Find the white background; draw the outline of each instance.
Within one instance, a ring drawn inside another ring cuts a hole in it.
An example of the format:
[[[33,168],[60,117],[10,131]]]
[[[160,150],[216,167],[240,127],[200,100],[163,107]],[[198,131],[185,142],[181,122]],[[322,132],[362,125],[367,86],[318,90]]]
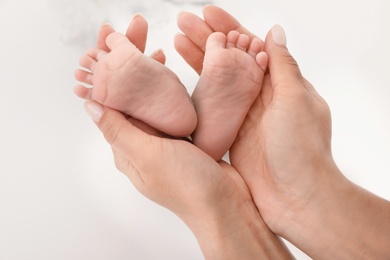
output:
[[[83,102],[73,95],[72,89],[76,82],[73,77],[80,56],[88,47],[92,47],[101,22],[109,19],[122,33],[135,12],[142,12],[150,22],[150,38],[147,54],[162,46],[168,57],[168,66],[176,72],[191,92],[198,78],[173,49],[173,37],[178,30],[176,24],[177,11],[185,10],[201,14],[202,1],[134,0],[60,0],[44,1],[0,0],[0,260],[23,259],[95,259],[203,259],[195,239],[189,230],[175,215],[141,196],[127,179],[115,169],[110,150],[100,133],[82,109]],[[231,13],[252,31],[263,38],[275,22],[284,26],[288,40],[288,47],[299,63],[303,73],[330,105],[333,119],[333,148],[336,161],[344,174],[356,183],[384,198],[390,199],[390,81],[389,77],[390,45],[390,2],[386,0],[359,1],[345,0],[313,1],[309,0],[229,1],[215,0],[219,5]],[[306,255],[291,247],[298,259],[307,259]]]

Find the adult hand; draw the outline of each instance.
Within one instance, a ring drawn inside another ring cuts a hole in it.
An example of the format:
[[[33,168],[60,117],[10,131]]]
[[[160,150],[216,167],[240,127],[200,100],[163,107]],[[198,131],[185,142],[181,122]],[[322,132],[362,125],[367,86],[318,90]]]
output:
[[[202,71],[204,58],[208,36],[214,32],[221,32],[227,35],[231,31],[236,31],[248,35],[251,41],[256,36],[241,25],[235,18],[225,11],[218,7],[209,5],[205,7],[203,12],[204,20],[191,13],[185,12],[181,13],[178,17],[178,26],[183,33],[184,34],[177,34],[174,42],[175,47],[178,52],[195,71],[200,75]]]
[[[353,258],[365,256],[384,258],[390,256],[386,245],[390,240],[390,224],[386,224],[384,229],[383,223],[389,223],[390,209],[389,203],[361,189],[346,179],[338,169],[332,157],[331,148],[331,121],[329,107],[308,81],[303,78],[296,62],[287,50],[285,34],[280,26],[275,26],[266,37],[264,48],[269,57],[269,73],[265,78],[261,92],[251,109],[230,152],[231,163],[239,172],[248,186],[264,220],[274,232],[286,238],[314,258]],[[234,30],[253,36],[230,15],[221,9],[213,6],[209,6],[204,9],[204,20],[188,13],[180,14],[178,21],[179,28],[186,34],[176,37],[176,48],[183,57],[197,72],[201,73],[205,39],[214,31],[228,32]],[[370,240],[358,234],[363,233],[376,238]],[[361,215],[361,210],[373,212]]]
[[[132,19],[127,29],[125,34],[129,41],[133,43],[142,53],[144,53],[146,46],[148,31],[148,24],[145,18],[140,14],[135,14]],[[96,47],[103,50],[108,52],[110,51],[106,43],[107,36],[115,31],[113,27],[107,22],[102,24],[101,28],[98,34],[97,42]],[[156,51],[151,54],[151,59],[152,58],[161,63],[165,65],[166,57],[162,51]]]
[[[272,40],[270,34],[264,49],[270,57],[269,66],[271,73],[266,75],[264,81],[261,93],[254,103],[230,152],[231,163],[240,172],[250,189],[265,221],[276,232],[280,232],[278,226],[280,219],[286,212],[286,207],[296,207],[291,201],[298,195],[291,190],[296,188],[297,192],[305,196],[312,193],[309,189],[316,186],[317,177],[312,175],[310,169],[307,170],[307,176],[302,172],[298,177],[296,172],[301,170],[302,165],[309,168],[308,162],[314,162],[313,168],[323,161],[323,156],[331,161],[330,150],[330,113],[325,101],[318,95],[310,84],[302,78],[296,62],[286,50],[282,53],[283,46],[278,47]],[[229,14],[216,6],[209,6],[204,9],[204,21],[195,15],[188,13],[184,13],[179,16],[178,25],[185,34],[176,38],[176,48],[183,57],[197,72],[201,72],[205,40],[213,31],[220,31],[224,33],[234,30],[248,34],[251,38],[256,37],[247,30]],[[273,27],[277,31],[275,36],[280,36],[281,45],[285,44],[284,33],[280,27]],[[287,70],[292,70],[291,74],[285,75],[277,72]],[[290,195],[282,198],[274,195],[287,193]],[[192,43],[183,45],[185,41]],[[309,149],[303,151],[302,146]],[[306,187],[300,187],[303,182]],[[300,128],[305,125],[305,129]],[[318,150],[313,153],[313,149]]]
[[[112,147],[117,168],[128,176],[138,190],[148,198],[176,213],[193,231],[206,258],[241,259],[265,258],[292,259],[291,255],[285,246],[268,228],[263,222],[244,182],[234,168],[223,162],[218,163],[187,141],[167,139],[162,133],[135,119],[127,118],[119,112],[106,108],[95,102],[87,101],[85,108],[96,122]],[[147,22],[141,15],[135,15],[125,35],[144,53],[147,34]],[[109,51],[104,39],[115,30],[108,24],[103,24],[98,36],[97,48]],[[163,52],[155,52],[151,57],[164,64],[165,58]],[[247,241],[243,246],[241,241]]]
[[[148,198],[172,211],[182,219],[194,233],[206,258],[215,259],[253,259],[257,258],[276,259],[291,259],[291,255],[280,240],[270,231],[263,222],[253,202],[248,189],[241,177],[233,167],[224,162],[217,162],[188,141],[164,138],[156,130],[152,135],[148,134],[136,127],[138,121],[126,117],[119,112],[102,106],[94,101],[87,101],[85,107],[104,135],[107,141],[111,146],[117,168],[126,175],[140,192]]]

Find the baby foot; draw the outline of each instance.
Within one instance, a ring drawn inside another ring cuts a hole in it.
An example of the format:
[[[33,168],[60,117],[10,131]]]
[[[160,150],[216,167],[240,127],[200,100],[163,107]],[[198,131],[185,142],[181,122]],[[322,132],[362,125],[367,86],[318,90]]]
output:
[[[196,125],[196,114],[189,95],[177,76],[165,66],[153,59],[146,56],[138,49],[122,34],[116,32],[109,35],[106,40],[108,51],[100,49],[92,49],[80,59],[80,65],[86,70],[77,70],[75,75],[77,80],[89,85],[93,85],[92,89],[77,85],[74,92],[80,97],[86,99],[92,99],[104,105],[125,113],[167,134],[174,136],[187,136],[192,133]]]
[[[198,124],[193,135],[194,144],[207,153],[216,160],[220,160],[232,145],[243,122],[252,104],[259,94],[261,89],[264,74],[268,61],[267,55],[261,51],[263,43],[260,39],[255,39],[250,42],[249,36],[233,31],[226,36],[221,33],[214,33],[210,35],[207,41],[203,70],[199,81],[193,93],[192,97],[198,116]]]

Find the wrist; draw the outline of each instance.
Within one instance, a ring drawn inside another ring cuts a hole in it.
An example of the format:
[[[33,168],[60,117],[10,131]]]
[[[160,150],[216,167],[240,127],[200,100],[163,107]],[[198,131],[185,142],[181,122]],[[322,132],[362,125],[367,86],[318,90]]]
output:
[[[382,259],[388,257],[390,253],[388,248],[390,229],[388,222],[390,214],[390,203],[370,193],[348,180],[336,166],[331,169],[323,169],[321,184],[316,193],[314,193],[312,199],[307,202],[305,206],[294,212],[289,212],[282,226],[283,227],[278,233],[310,256],[315,259],[352,259],[371,258]]]
[[[339,221],[333,218],[337,216],[336,212],[341,205],[338,205],[338,200],[343,196],[348,196],[351,188],[350,183],[341,173],[340,176],[334,168],[332,173],[324,173],[318,175],[323,177],[320,182],[319,186],[315,188],[315,191],[310,194],[310,198],[306,198],[299,202],[294,203],[300,206],[288,207],[283,217],[278,225],[278,230],[273,230],[278,234],[299,248],[311,257],[318,258],[324,257],[323,253],[329,251],[327,242],[330,238],[325,236],[325,234],[336,234],[329,230],[335,231],[333,227],[328,227]]]
[[[197,224],[190,226],[196,237],[203,253],[206,259],[292,259],[293,257],[283,242],[273,233],[269,229],[263,221],[257,209],[252,201],[248,202],[232,205],[229,211],[225,211],[223,214],[219,213],[205,214],[202,219],[197,219]]]

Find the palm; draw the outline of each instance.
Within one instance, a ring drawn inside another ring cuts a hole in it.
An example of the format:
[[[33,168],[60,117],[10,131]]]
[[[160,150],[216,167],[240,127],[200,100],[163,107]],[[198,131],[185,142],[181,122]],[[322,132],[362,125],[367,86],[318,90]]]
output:
[[[330,156],[330,114],[327,104],[315,91],[311,85],[306,81],[298,88],[292,89],[288,86],[272,86],[269,74],[265,76],[261,93],[250,110],[233,146],[230,151],[232,165],[241,175],[247,184],[259,209],[268,223],[279,217],[285,206],[290,207],[288,199],[308,194],[300,194],[301,190],[311,190],[315,187],[316,177],[309,174],[317,162],[325,154]],[[217,31],[227,34],[232,29],[248,35],[252,38],[256,37],[246,29],[232,16],[218,7],[209,6],[204,11],[204,21],[191,14],[180,15],[178,22],[179,26],[185,35],[176,38],[176,48],[183,57],[199,74],[202,70],[202,63],[204,56],[205,39],[213,32]],[[302,172],[302,167],[307,168],[307,172]],[[301,117],[304,113],[306,117]],[[303,149],[308,147],[313,149]]]
[[[267,212],[264,212],[265,205],[272,204],[273,197],[268,194],[274,194],[277,188],[273,184],[275,183],[272,176],[269,171],[269,165],[266,160],[267,151],[264,146],[269,140],[267,137],[271,135],[270,131],[273,127],[270,115],[274,113],[272,99],[272,89],[270,84],[269,75],[267,75],[264,80],[263,88],[261,93],[252,106],[242,126],[234,144],[230,151],[230,159],[233,166],[238,170],[245,180],[250,190],[257,205],[266,221],[267,221]]]
[[[330,118],[328,108],[321,98],[315,93],[303,88],[298,91],[282,92],[275,93],[268,74],[264,81],[262,91],[249,112],[230,154],[232,165],[240,172],[250,189],[256,203],[267,222],[271,224],[283,214],[275,205],[281,205],[284,196],[288,196],[290,204],[296,198],[308,195],[308,186],[315,187],[317,181],[310,168],[316,167],[316,162],[325,154],[329,154],[330,147],[328,145],[330,138]],[[317,151],[313,153],[313,149],[304,149],[308,147],[318,147]],[[302,165],[306,165],[308,174],[302,171]],[[319,125],[323,127],[316,132],[315,127]],[[318,125],[318,121],[327,123]],[[307,191],[302,195],[301,190]],[[301,116],[305,110],[305,117]],[[312,132],[321,134],[313,135]]]
[[[133,118],[126,119],[139,129],[135,132],[147,145],[133,136],[128,136],[125,140],[133,140],[131,144],[118,148],[113,148],[117,167],[130,178],[134,185],[148,198],[170,209],[178,215],[185,215],[182,219],[195,218],[203,212],[204,207],[209,207],[214,212],[226,212],[232,209],[227,203],[237,202],[244,203],[252,200],[249,191],[243,180],[235,169],[226,163],[222,162],[218,163],[196,147],[188,142],[168,139],[157,130]],[[128,38],[142,53],[145,49],[147,34],[147,22],[141,16],[131,22],[126,34]],[[106,45],[106,37],[115,31],[111,26],[103,26],[99,33],[97,47],[103,50],[110,51]],[[165,60],[165,55],[151,57],[164,64]]]
[[[147,147],[153,147],[153,150],[133,153],[127,153],[125,158],[118,153],[115,154],[117,167],[129,177],[140,192],[150,199],[174,212],[184,220],[195,219],[203,212],[211,210],[218,212],[225,212],[231,209],[229,202],[236,201],[239,197],[241,202],[251,201],[251,197],[248,189],[241,177],[233,167],[224,162],[218,163],[206,154],[189,142],[164,138],[159,137],[159,134],[150,129],[146,129],[145,125],[136,125],[144,131],[138,132],[143,138],[143,145],[140,149]],[[146,134],[145,132],[151,133],[152,135]]]

